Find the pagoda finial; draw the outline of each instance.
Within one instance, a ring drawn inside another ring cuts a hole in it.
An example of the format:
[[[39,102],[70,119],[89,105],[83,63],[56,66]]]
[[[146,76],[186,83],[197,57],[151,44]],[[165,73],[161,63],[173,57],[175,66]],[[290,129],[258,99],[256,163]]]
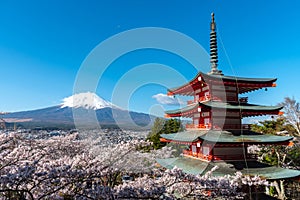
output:
[[[216,30],[216,25],[214,15],[214,13],[211,13],[211,22],[210,26],[211,30],[210,35],[210,55],[211,71],[207,74],[218,75],[223,75],[222,72],[223,71],[218,70],[217,65],[218,67],[218,60],[217,43],[217,38],[215,30]]]
[[[214,13],[211,13],[211,31],[215,31],[215,26]]]

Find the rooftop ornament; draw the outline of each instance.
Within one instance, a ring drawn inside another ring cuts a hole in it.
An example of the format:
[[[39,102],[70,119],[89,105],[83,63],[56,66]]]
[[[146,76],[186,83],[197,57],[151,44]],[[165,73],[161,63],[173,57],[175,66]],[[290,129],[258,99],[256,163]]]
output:
[[[210,38],[210,55],[211,71],[207,74],[216,75],[223,75],[222,71],[218,70],[218,59],[217,42],[216,29],[216,25],[214,17],[214,13],[212,13],[211,16],[211,24],[210,29],[211,27]]]

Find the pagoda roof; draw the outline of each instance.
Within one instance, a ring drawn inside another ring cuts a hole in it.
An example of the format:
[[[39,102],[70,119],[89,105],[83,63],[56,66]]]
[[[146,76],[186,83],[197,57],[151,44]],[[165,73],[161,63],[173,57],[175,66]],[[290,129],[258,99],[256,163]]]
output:
[[[195,110],[197,110],[198,106],[199,108],[199,103],[196,102],[196,103],[191,104],[185,107],[173,110],[171,110],[165,111],[165,114],[176,114],[189,112]]]
[[[273,112],[279,112],[280,109],[282,109],[282,106],[267,106],[259,105],[244,103],[228,103],[216,101],[207,101],[205,102],[198,102],[194,103],[182,108],[173,110],[165,111],[166,114],[169,115],[191,114],[197,112],[198,107],[207,107],[217,109],[225,109],[229,111],[232,110],[232,111],[237,110],[243,112],[245,112],[244,114],[242,113],[243,117],[246,116],[253,116],[267,114],[279,114]]]
[[[236,171],[240,171],[243,175],[249,175],[253,176],[257,175],[268,180],[285,179],[292,178],[300,176],[300,171],[296,170],[288,169],[272,166],[255,161],[233,161],[227,162],[223,161],[213,162],[208,162],[197,159],[186,157],[176,157],[178,158],[157,159],[157,162],[162,166],[169,169],[173,169],[175,166],[182,169],[185,172],[190,174],[199,175],[197,174],[203,175],[212,169],[213,167],[218,166],[218,168],[211,175],[215,176],[234,175]]]
[[[189,131],[184,131],[176,133],[170,134],[161,134],[160,136],[165,139],[174,141],[189,142],[193,142],[199,140],[199,137],[204,135],[207,134],[208,131],[194,130],[187,130]]]
[[[231,76],[215,75],[209,75],[204,73],[200,73],[203,75],[208,78],[208,77],[212,79],[222,79],[224,81],[229,81],[249,83],[267,83],[274,82],[278,79],[276,78],[253,78],[241,77]]]
[[[252,110],[259,111],[269,111],[278,110],[278,111],[284,107],[280,106],[269,106],[259,105],[244,103],[227,103],[215,101],[208,101],[204,102],[199,102],[200,107],[201,106],[205,106],[213,108],[218,108],[231,110],[235,110],[252,111]]]
[[[205,140],[206,142],[219,143],[238,143],[259,144],[271,144],[288,142],[294,138],[290,136],[280,136],[268,134],[261,134],[251,131],[244,130],[234,131],[211,130],[192,130],[190,131],[186,131],[170,134],[160,134],[161,137],[171,141],[190,142],[195,142],[199,140]]]
[[[240,77],[230,76],[218,75],[208,74],[201,72],[199,72],[191,81],[181,86],[168,89],[168,92],[176,94],[176,93],[180,93],[180,89],[182,89],[187,88],[192,89],[192,85],[197,84],[195,83],[199,82],[198,77],[202,77],[204,82],[212,81],[232,83],[233,85],[237,85],[240,89],[239,88],[239,93],[244,93],[263,88],[264,87],[272,87],[274,82],[276,82],[277,78],[252,78]],[[251,83],[256,85],[255,87],[251,87]]]

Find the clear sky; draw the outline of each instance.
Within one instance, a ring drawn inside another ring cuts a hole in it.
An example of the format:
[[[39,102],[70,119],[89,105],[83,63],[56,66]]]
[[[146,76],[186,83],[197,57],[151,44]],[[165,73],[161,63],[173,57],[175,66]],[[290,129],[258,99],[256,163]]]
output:
[[[68,0],[60,1],[56,0],[30,1],[1,0],[0,5],[0,88],[1,93],[0,104],[0,111],[15,111],[28,110],[56,105],[64,98],[73,94],[75,81],[81,66],[91,51],[104,41],[122,32],[138,28],[149,27],[165,28],[177,31],[191,38],[201,44],[208,52],[209,48],[209,33],[210,13],[215,12],[218,36],[219,56],[219,68],[227,75],[254,77],[278,77],[277,86],[266,91],[262,90],[247,94],[251,103],[274,105],[280,102],[287,96],[294,97],[299,101],[300,93],[298,87],[300,68],[300,1],[267,0],[263,1],[259,0],[244,1],[240,0],[195,0],[186,1],[172,0],[100,0],[78,1]],[[113,61],[99,78],[96,93],[107,100],[112,101],[114,92],[118,91],[117,99],[122,99],[123,94],[130,110],[145,112],[152,112],[156,109],[160,109],[159,102],[152,96],[159,97],[160,93],[166,94],[166,87],[178,86],[196,75],[197,71],[190,63],[171,52],[145,48],[122,55]],[[115,45],[111,51],[115,52],[124,44],[120,43]],[[151,77],[161,78],[152,84]],[[178,73],[181,77],[173,73],[168,73],[169,69]],[[143,82],[130,81],[134,79],[139,80],[148,80]],[[167,79],[166,83],[160,84],[161,79]],[[129,87],[134,89],[126,93]],[[162,105],[167,109],[171,106]],[[99,60],[106,58],[99,56]]]

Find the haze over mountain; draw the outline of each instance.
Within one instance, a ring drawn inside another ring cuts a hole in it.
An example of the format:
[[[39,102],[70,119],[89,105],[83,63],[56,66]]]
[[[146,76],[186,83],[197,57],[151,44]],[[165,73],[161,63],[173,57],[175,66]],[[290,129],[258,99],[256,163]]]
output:
[[[134,112],[122,109],[110,102],[106,101],[94,93],[88,92],[84,93],[79,93],[63,99],[62,104],[55,106],[34,110],[10,113],[4,116],[4,119],[8,122],[16,122],[20,123],[24,126],[31,127],[37,126],[44,127],[77,127],[77,126],[89,128],[93,128],[99,124],[102,126],[109,126],[116,125],[128,128],[146,128],[146,126],[151,124],[151,120],[155,117],[144,113]]]

